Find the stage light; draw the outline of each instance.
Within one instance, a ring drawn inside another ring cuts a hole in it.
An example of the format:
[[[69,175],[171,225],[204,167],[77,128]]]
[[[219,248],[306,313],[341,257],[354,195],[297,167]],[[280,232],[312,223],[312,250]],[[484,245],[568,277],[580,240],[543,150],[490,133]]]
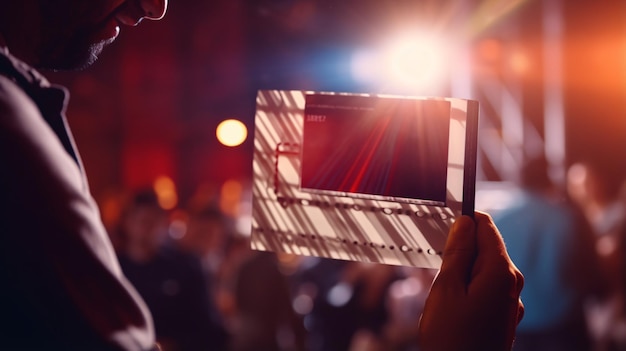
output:
[[[421,87],[439,83],[439,79],[443,77],[445,67],[444,62],[443,48],[436,40],[428,38],[412,37],[405,37],[394,42],[388,47],[386,58],[388,74],[392,80],[406,86],[412,86]]]
[[[219,142],[226,146],[232,147],[237,146],[241,144],[246,140],[248,132],[246,127],[241,121],[234,119],[228,119],[223,121],[217,126],[216,133],[217,138]]]
[[[363,50],[353,53],[351,61],[351,73],[356,82],[379,84],[389,90],[400,90],[412,92],[418,90],[436,91],[447,82],[447,72],[450,68],[448,62],[448,51],[441,38],[412,33],[397,37],[374,51]]]

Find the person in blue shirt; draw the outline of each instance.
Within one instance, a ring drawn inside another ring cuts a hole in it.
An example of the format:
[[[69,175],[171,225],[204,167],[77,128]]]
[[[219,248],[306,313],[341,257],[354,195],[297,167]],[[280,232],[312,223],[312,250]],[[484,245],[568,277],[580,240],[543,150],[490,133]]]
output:
[[[520,187],[510,206],[494,214],[494,220],[501,232],[512,260],[525,276],[525,285],[522,296],[525,306],[525,315],[518,328],[514,351],[569,350],[590,350],[591,345],[584,310],[584,302],[593,295],[602,293],[602,282],[600,278],[599,263],[595,254],[591,229],[582,216],[553,185],[548,176],[546,158],[531,159],[522,169]]]

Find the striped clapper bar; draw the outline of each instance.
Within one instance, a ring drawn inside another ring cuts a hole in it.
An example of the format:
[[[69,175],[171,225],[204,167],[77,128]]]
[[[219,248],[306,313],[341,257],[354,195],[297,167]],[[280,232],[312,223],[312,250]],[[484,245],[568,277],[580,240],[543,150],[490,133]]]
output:
[[[253,210],[251,244],[253,249],[336,259],[431,268],[440,268],[443,249],[450,226],[460,214],[474,215],[478,105],[476,101],[452,98],[410,97],[319,92],[266,90],[258,92],[255,124],[253,166]]]

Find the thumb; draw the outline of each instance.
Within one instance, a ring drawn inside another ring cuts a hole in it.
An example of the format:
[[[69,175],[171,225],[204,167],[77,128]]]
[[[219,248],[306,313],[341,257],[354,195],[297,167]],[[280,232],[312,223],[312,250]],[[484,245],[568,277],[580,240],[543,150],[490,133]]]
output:
[[[444,279],[447,283],[462,286],[464,292],[470,279],[477,253],[476,232],[475,224],[472,218],[468,216],[461,216],[456,220],[451,229],[444,249],[442,266],[437,279]]]

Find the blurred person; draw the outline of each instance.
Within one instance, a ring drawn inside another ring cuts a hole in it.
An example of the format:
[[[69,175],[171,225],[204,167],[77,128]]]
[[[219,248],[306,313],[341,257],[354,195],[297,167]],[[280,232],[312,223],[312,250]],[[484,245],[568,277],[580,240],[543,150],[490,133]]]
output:
[[[589,248],[594,246],[591,229],[582,216],[563,196],[552,183],[548,176],[548,164],[544,157],[529,160],[521,169],[521,189],[510,206],[494,214],[494,220],[502,234],[511,258],[526,278],[522,296],[525,306],[525,316],[518,327],[516,341],[513,349],[517,351],[565,350],[570,351],[578,350],[585,351],[592,349],[584,312],[584,304],[591,298],[603,293],[598,260]]]
[[[168,219],[167,212],[159,206],[157,195],[150,189],[136,192],[131,202],[122,214],[119,236],[123,243],[119,251],[119,260],[124,273],[136,288],[148,306],[154,319],[157,340],[164,351],[224,350],[226,346],[226,334],[210,294],[200,262],[197,258],[178,249],[168,241]]]
[[[122,25],[134,26],[144,18],[157,20],[163,18],[168,0],[95,0],[91,1],[63,0],[57,1],[21,0],[0,2],[0,162],[3,170],[0,175],[0,219],[2,223],[0,253],[0,279],[3,283],[0,293],[0,348],[10,350],[147,350],[156,348],[151,316],[143,301],[122,273],[96,204],[89,191],[80,159],[65,119],[67,92],[64,88],[52,85],[33,68],[68,69],[85,67],[94,61],[104,47],[115,39]]]
[[[214,293],[219,311],[224,318],[224,323],[231,336],[238,333],[237,310],[237,305],[235,293],[238,272],[241,264],[249,258],[252,252],[248,238],[236,235],[227,237],[224,247],[224,251],[222,255],[216,275],[214,287]]]
[[[233,334],[231,351],[277,351],[281,350],[290,351],[305,350],[305,333],[301,319],[296,314],[292,307],[289,285],[286,277],[281,273],[277,257],[274,253],[255,251],[248,251],[244,257],[239,257],[239,264],[235,267],[231,267],[232,273],[230,284],[232,289],[233,305],[231,330]]]
[[[247,256],[250,250],[248,240],[235,235],[232,229],[231,218],[222,212],[217,204],[211,202],[198,205],[191,205],[187,211],[188,217],[186,221],[186,232],[177,242],[177,246],[198,258],[201,262],[209,296],[216,303],[216,308],[225,328],[230,334],[234,334],[232,321],[235,308],[234,298],[231,283],[233,275],[243,257]]]
[[[320,258],[308,258],[303,260],[295,277],[295,300],[308,298],[312,304],[310,310],[305,314],[304,319],[308,334],[307,349],[312,351],[357,350],[363,349],[366,344],[379,344],[383,327],[388,321],[388,312],[384,302],[390,285],[398,278],[395,267],[378,264],[369,264]]]
[[[4,171],[0,172],[2,235],[4,242],[0,249],[0,279],[4,282],[0,297],[3,327],[0,331],[0,344],[7,349],[120,350],[147,350],[156,348],[152,318],[142,299],[123,275],[87,185],[80,159],[65,119],[67,90],[52,85],[35,69],[69,69],[86,67],[95,61],[101,50],[118,36],[120,25],[137,25],[143,18],[162,19],[167,7],[167,0],[62,0],[56,1],[22,0],[1,2],[0,21],[0,160]],[[523,307],[519,299],[523,278],[509,258],[497,230],[487,215],[477,213],[475,223],[470,217],[459,217],[450,233],[441,270],[431,289],[420,324],[420,339],[426,350],[505,350],[510,348]]]
[[[151,261],[166,244],[168,237],[168,212],[159,205],[156,193],[151,188],[147,188],[132,192],[129,199],[123,206],[118,223],[118,227],[114,234],[118,237],[119,245],[118,255],[134,262],[143,263]]]
[[[599,258],[609,292],[605,297],[594,300],[588,306],[587,313],[591,328],[596,344],[595,350],[600,351],[626,350],[626,277],[626,239],[626,209],[623,189],[624,175],[619,166],[601,159],[593,159],[572,165],[568,172],[568,190],[579,206],[592,226],[594,234],[594,243],[590,246]]]
[[[302,338],[301,323],[292,311],[285,278],[279,271],[275,255],[250,250],[248,240],[241,240],[233,230],[231,219],[213,202],[189,207],[186,233],[176,245],[201,261],[207,288],[206,294],[212,299],[218,298],[220,311],[224,312],[226,326],[232,337],[226,347],[230,350],[302,350]],[[152,307],[154,315],[157,335],[159,337],[159,318]],[[122,255],[120,260],[124,269],[125,261]],[[166,344],[160,340],[161,346]],[[136,282],[129,276],[132,283]],[[151,301],[146,298],[149,306]],[[196,348],[203,350],[208,348]],[[153,235],[155,239],[159,236]]]
[[[396,281],[390,286],[386,300],[386,305],[389,312],[389,319],[384,327],[382,337],[385,346],[383,350],[412,351],[417,351],[419,342],[417,339],[417,328],[419,320],[419,316],[422,314],[430,286],[435,277],[436,271],[431,269],[423,269],[408,267],[402,267],[402,278]]]
[[[229,217],[221,211],[217,205],[213,204],[209,204],[197,208],[193,208],[188,211],[188,215],[187,226],[185,234],[179,241],[179,245],[185,250],[197,256],[202,260],[205,271],[212,276],[217,276],[219,270],[224,258],[226,246],[230,236],[234,235],[231,229],[232,225]]]

